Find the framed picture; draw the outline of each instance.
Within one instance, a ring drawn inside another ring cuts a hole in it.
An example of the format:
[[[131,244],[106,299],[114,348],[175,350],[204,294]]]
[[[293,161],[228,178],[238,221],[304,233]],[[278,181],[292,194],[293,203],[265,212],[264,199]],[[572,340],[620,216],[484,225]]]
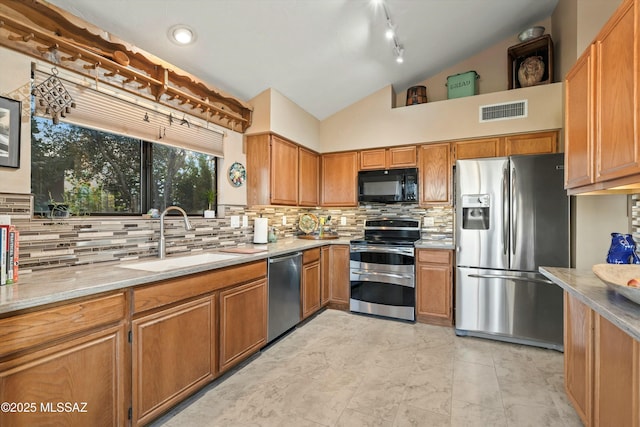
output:
[[[20,136],[21,119],[20,115],[21,111],[21,102],[19,101],[3,97],[0,97],[0,167],[19,168]]]

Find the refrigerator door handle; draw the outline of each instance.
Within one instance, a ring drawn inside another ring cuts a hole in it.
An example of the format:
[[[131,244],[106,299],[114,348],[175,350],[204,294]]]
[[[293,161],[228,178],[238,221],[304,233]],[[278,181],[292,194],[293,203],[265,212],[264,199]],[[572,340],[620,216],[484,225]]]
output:
[[[509,214],[508,210],[509,208],[508,201],[509,197],[508,184],[508,168],[503,169],[502,186],[502,195],[503,197],[502,204],[503,216],[502,227],[503,255],[507,256],[508,252],[509,234],[508,230],[509,224]]]
[[[505,275],[483,274],[470,274],[467,276],[471,278],[492,279],[500,279],[517,281],[528,282],[540,283],[545,284],[549,284],[553,285],[555,283],[551,281],[546,279],[531,278],[514,276]]]
[[[511,226],[511,230],[512,246],[511,244],[512,253],[515,257],[516,252],[517,242],[517,225],[518,227],[517,218],[517,209],[516,188],[517,184],[516,173],[516,169],[513,167],[511,175],[512,182],[511,183],[511,201],[512,205],[511,210],[511,219],[512,223]]]

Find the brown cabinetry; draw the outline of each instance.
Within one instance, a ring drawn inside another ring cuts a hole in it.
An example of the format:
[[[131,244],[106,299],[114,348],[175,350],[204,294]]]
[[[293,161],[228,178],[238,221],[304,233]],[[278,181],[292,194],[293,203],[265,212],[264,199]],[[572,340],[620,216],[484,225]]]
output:
[[[639,404],[640,384],[640,343],[615,325],[593,311],[574,297],[565,292],[565,340],[564,344],[565,360],[565,389],[574,407],[586,426],[640,426],[640,408]]]
[[[210,295],[203,298],[179,304],[167,309],[137,318],[132,322],[133,342],[133,394],[135,398],[133,404],[135,425],[144,425],[187,396],[213,379],[215,375],[216,340],[215,325],[215,295]]]
[[[247,204],[252,205],[290,205],[314,206],[318,205],[318,185],[319,155],[292,142],[273,134],[258,134],[246,136],[247,170]]]
[[[127,424],[127,413],[129,406],[128,381],[129,365],[127,361],[128,347],[126,340],[126,299],[123,293],[90,299],[0,319],[0,391],[2,402],[11,402],[27,405],[33,403],[36,407],[25,407],[27,411],[0,412],[0,425],[7,426],[63,425],[68,426],[119,426]],[[70,402],[74,406],[71,412],[57,406],[59,402]]]
[[[420,146],[420,164],[419,169],[420,205],[451,205],[451,192],[452,170],[450,158],[450,143],[438,143]]]
[[[453,164],[457,160],[496,157],[518,155],[543,154],[555,153],[558,149],[558,131],[549,131],[547,132],[541,132],[518,134],[493,137],[452,142],[452,160]]]
[[[360,170],[371,170],[382,169],[401,168],[416,167],[417,163],[417,146],[400,146],[402,147],[382,148],[378,149],[364,150],[360,152]]]
[[[502,155],[502,138],[498,137],[494,137],[490,138],[486,138],[452,142],[452,148],[453,154],[452,158],[453,164],[457,160],[482,158],[493,157],[498,157]]]
[[[636,124],[640,110],[637,102],[640,86],[637,77],[640,65],[639,51],[637,46],[640,35],[638,24],[638,0],[624,0],[613,15],[567,75],[565,90],[565,144],[566,148],[565,167],[565,185],[570,194],[606,189],[625,185],[636,186],[640,180],[640,149],[638,128]]]
[[[302,279],[301,296],[302,318],[305,319],[320,309],[321,305],[321,279],[320,248],[317,248],[304,251],[303,256]]]
[[[321,292],[320,296],[321,300],[321,306],[324,307],[329,303],[330,299],[330,278],[332,268],[331,257],[331,246],[326,245],[321,248],[321,258],[320,262],[321,266]]]
[[[267,334],[267,279],[260,279],[253,282],[220,292],[220,372],[225,371],[250,355],[266,344]]]
[[[321,202],[322,206],[357,206],[357,184],[358,162],[358,154],[355,150],[348,152],[344,152],[324,154],[321,157]]]
[[[319,176],[320,158],[319,154],[299,146],[298,152],[299,158],[299,174],[298,172],[299,182],[298,205],[303,206],[319,206]]]
[[[453,311],[452,306],[453,284],[452,278],[453,270],[452,251],[446,250],[418,249],[417,254],[416,313],[418,321],[423,322],[449,326],[453,324]]]
[[[347,245],[331,245],[330,289],[330,301],[336,308],[347,309],[349,304],[350,290],[349,270],[350,254],[350,247]]]

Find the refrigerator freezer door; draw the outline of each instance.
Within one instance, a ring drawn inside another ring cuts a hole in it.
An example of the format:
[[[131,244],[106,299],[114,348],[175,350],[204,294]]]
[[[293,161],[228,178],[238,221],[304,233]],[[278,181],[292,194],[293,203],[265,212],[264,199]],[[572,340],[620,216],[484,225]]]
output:
[[[510,181],[511,204],[510,244],[511,252],[509,270],[536,271],[541,266],[569,267],[569,238],[568,234],[569,210],[569,199],[563,187],[564,171],[564,154],[558,154],[527,156],[511,156]]]
[[[503,269],[509,269],[509,255],[508,251],[509,237],[508,223],[509,165],[507,157],[476,160],[460,160],[456,162],[456,220],[457,264],[463,266]]]
[[[559,350],[563,350],[563,290],[538,273],[464,268],[458,267],[456,279],[456,334],[476,336],[531,345]]]

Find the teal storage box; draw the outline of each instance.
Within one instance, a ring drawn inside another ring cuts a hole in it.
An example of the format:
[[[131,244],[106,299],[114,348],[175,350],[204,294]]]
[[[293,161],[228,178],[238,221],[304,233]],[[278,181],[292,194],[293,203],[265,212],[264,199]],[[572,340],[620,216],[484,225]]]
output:
[[[477,94],[477,81],[480,76],[474,71],[467,72],[454,75],[447,77],[447,83],[446,83],[448,95],[448,99],[458,98],[475,95]]]

